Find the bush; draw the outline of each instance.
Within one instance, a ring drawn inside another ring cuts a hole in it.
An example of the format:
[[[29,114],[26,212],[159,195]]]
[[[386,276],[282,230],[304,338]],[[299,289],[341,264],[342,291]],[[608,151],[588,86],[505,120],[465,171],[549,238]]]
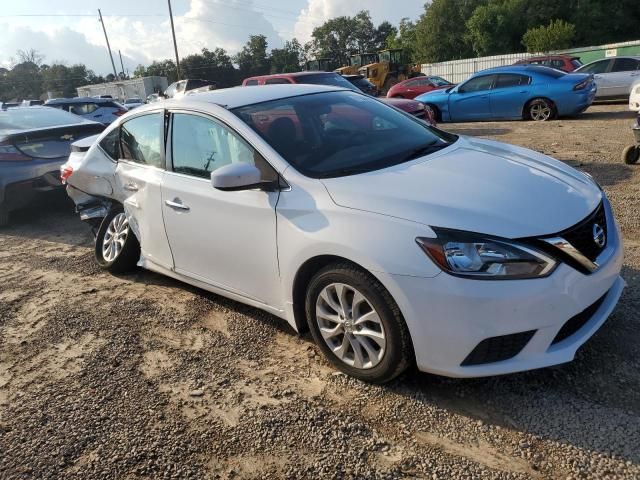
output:
[[[529,29],[523,36],[522,42],[529,53],[546,52],[556,50],[570,48],[575,35],[575,25],[561,20],[552,20],[548,26],[541,26]]]

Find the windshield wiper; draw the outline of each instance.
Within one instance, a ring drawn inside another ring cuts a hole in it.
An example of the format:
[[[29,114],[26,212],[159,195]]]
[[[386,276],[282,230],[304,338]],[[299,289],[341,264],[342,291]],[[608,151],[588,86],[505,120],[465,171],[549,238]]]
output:
[[[404,162],[418,158],[426,155],[430,153],[433,153],[449,145],[448,143],[436,144],[438,143],[434,143],[426,145],[414,149],[409,152],[406,157],[402,158]]]

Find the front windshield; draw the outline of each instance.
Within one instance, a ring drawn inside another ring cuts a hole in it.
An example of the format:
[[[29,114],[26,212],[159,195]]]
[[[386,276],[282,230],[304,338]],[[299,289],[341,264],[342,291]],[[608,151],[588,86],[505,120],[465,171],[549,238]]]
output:
[[[433,84],[437,86],[442,86],[449,85],[452,84],[448,81],[440,77],[436,76],[432,76],[428,78]]]
[[[312,178],[326,178],[343,176],[381,169],[432,153],[451,144],[457,137],[434,128],[414,118],[365,95],[343,91],[335,91],[293,97],[237,108],[232,111],[255,131],[298,171]]]

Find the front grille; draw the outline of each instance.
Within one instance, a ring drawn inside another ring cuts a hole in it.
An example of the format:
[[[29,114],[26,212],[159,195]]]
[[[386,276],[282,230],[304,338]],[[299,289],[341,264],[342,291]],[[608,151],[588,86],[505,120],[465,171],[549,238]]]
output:
[[[594,240],[593,228],[596,223],[604,230],[605,239],[607,235],[607,225],[605,211],[603,203],[600,203],[597,209],[588,217],[577,225],[566,230],[558,235],[566,240],[583,255],[593,262],[597,259],[598,256],[606,246],[606,242],[602,247],[598,246]]]
[[[526,345],[536,332],[534,330],[512,334],[488,338],[481,341],[464,360],[460,365],[463,366],[477,365],[502,361],[515,357]]]
[[[581,312],[569,319],[560,330],[552,342],[551,345],[558,343],[570,337],[579,331],[594,315],[604,301],[607,295],[606,293],[591,305]]]

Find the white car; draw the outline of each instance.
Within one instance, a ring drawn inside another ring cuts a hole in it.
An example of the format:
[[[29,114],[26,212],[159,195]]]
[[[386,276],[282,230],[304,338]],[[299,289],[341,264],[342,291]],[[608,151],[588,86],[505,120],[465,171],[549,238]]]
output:
[[[82,218],[98,225],[95,252],[99,265],[120,272],[139,266],[259,308],[284,319],[298,332],[309,328],[319,348],[341,371],[369,382],[388,382],[414,362],[420,370],[453,377],[486,376],[539,368],[573,360],[576,350],[602,326],[623,292],[621,237],[606,195],[589,176],[540,153],[502,143],[448,134],[362,93],[318,85],[277,85],[263,89],[231,88],[140,107],[106,129],[94,143],[80,142],[61,171]]]
[[[597,87],[596,99],[602,100],[607,99],[628,98],[630,93],[631,87],[635,80],[640,79],[640,56],[624,56],[620,57],[613,57],[595,61],[584,65],[575,70],[574,73],[589,73],[593,74]]]
[[[640,78],[634,82],[631,88],[629,99],[629,110],[637,112],[640,112]]]
[[[139,107],[145,104],[145,103],[142,99],[135,97],[131,97],[133,98],[129,98],[124,101],[124,106],[129,110]]]
[[[44,104],[47,106],[61,109],[80,116],[86,119],[95,121],[107,125],[118,119],[121,116],[128,112],[127,108],[115,101],[109,98],[81,97],[63,98],[49,100]]]

